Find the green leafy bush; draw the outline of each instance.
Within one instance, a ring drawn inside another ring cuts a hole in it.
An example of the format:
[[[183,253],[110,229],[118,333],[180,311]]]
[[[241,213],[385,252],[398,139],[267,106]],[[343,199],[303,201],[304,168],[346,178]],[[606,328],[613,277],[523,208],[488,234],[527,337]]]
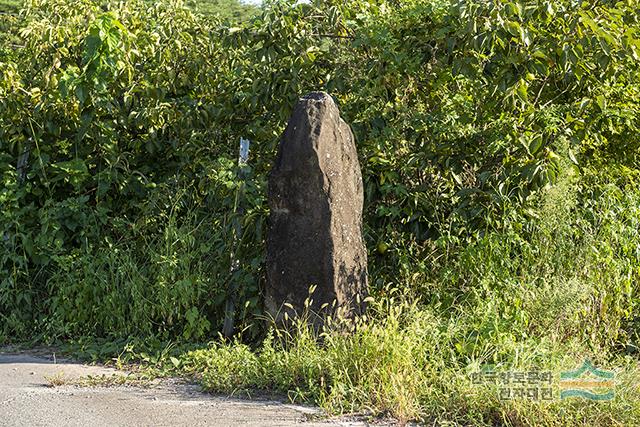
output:
[[[221,330],[228,298],[236,300],[237,343],[214,342],[210,348],[169,359],[180,372],[198,374],[206,388],[224,392],[263,387],[288,393],[292,399],[316,401],[336,413],[367,409],[401,418],[470,425],[617,425],[635,422],[639,408],[634,386],[639,341],[638,285],[640,277],[640,136],[639,11],[634,1],[461,1],[437,0],[267,1],[257,17],[231,29],[222,17],[202,17],[184,2],[28,0],[22,12],[1,23],[0,58],[0,342],[85,338],[112,342],[99,351],[119,353],[119,343],[203,342]],[[259,292],[264,278],[265,183],[279,137],[298,96],[314,89],[332,93],[356,136],[365,185],[365,230],[374,305],[352,334],[330,328],[320,337],[302,321],[289,331],[272,329],[265,340],[251,340],[264,332]],[[562,401],[546,406],[524,401],[502,402],[495,391],[473,388],[468,373],[488,365],[506,369],[564,369],[586,357],[620,371],[622,400],[601,406]],[[240,170],[235,161],[239,137],[252,139],[251,165]],[[141,353],[141,360],[157,366],[171,353],[171,343],[156,357]]]
[[[637,307],[636,232],[637,212],[630,207],[637,196],[638,140],[638,12],[631,2],[456,2],[441,0],[322,2],[269,1],[257,17],[238,29],[195,14],[183,2],[103,1],[29,0],[11,33],[20,43],[0,46],[0,172],[2,179],[0,224],[2,236],[0,312],[2,334],[14,340],[26,336],[35,324],[43,337],[159,335],[165,338],[199,339],[219,331],[228,290],[237,288],[240,323],[258,330],[265,220],[264,184],[280,134],[295,101],[304,92],[321,89],[333,93],[355,133],[364,174],[366,198],[365,217],[373,293],[383,295],[389,285],[410,290],[444,312],[479,299],[502,295],[518,308],[528,301],[508,297],[522,283],[586,282],[589,305],[580,316],[592,323],[581,332],[603,345],[633,346]],[[243,188],[234,160],[239,137],[252,139],[251,170]],[[231,254],[239,260],[240,268],[231,268]],[[245,214],[236,214],[238,200]]]

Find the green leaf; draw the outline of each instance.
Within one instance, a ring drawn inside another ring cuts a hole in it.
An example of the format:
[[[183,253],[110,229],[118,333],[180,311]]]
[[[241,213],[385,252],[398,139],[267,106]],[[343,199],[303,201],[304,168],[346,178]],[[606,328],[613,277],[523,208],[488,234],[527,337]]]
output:
[[[569,148],[568,153],[569,158],[574,165],[579,166],[579,164],[575,156],[574,152],[570,149]]]
[[[507,21],[506,25],[508,30],[510,34],[516,37],[521,38],[522,33],[522,29],[519,23],[518,23],[514,21]]]
[[[520,79],[518,84],[517,85],[516,92],[519,99],[525,102],[528,100],[528,86],[525,80],[524,79]]]
[[[175,357],[171,356],[170,359],[171,362],[175,368],[179,368],[181,361]]]
[[[535,155],[539,151],[542,146],[543,140],[541,136],[540,135],[536,135],[531,141],[529,145],[529,152],[533,155]]]

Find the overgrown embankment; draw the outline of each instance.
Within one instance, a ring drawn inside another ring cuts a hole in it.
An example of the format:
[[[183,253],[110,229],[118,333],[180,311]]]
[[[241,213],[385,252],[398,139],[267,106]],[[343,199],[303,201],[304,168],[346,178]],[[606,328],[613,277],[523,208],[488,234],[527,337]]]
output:
[[[202,380],[214,390],[260,387],[280,389],[342,412],[367,408],[405,418],[417,417],[468,424],[551,424],[626,423],[638,416],[637,387],[638,322],[640,98],[638,11],[634,2],[456,2],[432,0],[324,2],[320,5],[276,2],[237,29],[198,16],[179,2],[114,2],[36,0],[11,24],[9,37],[0,37],[0,341],[91,339],[202,342],[218,336],[230,283],[239,285],[238,339],[252,346],[218,344],[175,361],[205,373]],[[275,331],[264,343],[260,290],[264,279],[265,177],[274,156],[277,139],[298,96],[313,89],[333,93],[356,136],[365,185],[365,224],[374,308],[352,336],[329,331],[320,345],[302,325],[290,335]],[[619,399],[612,403],[502,401],[496,388],[473,385],[470,374],[489,365],[502,370],[572,370],[587,357],[605,368],[620,368]],[[253,140],[245,188],[240,192],[236,154],[239,137]],[[237,221],[243,223],[241,239],[232,238]],[[242,268],[230,269],[232,252]]]

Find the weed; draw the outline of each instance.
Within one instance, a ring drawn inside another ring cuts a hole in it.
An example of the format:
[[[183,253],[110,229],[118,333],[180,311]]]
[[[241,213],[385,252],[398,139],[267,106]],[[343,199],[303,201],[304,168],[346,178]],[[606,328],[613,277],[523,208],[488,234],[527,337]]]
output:
[[[50,387],[59,387],[61,386],[70,384],[71,380],[66,377],[64,373],[65,372],[59,372],[55,374],[50,376],[46,376],[44,377]]]

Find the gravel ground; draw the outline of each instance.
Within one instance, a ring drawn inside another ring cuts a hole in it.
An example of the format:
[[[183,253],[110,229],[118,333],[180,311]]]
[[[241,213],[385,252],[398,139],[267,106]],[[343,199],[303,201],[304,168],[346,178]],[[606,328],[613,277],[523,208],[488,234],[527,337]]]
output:
[[[317,408],[286,404],[271,400],[247,400],[223,397],[202,393],[196,385],[167,380],[160,381],[149,387],[126,386],[92,387],[68,384],[88,376],[113,376],[123,372],[108,368],[58,360],[41,354],[8,353],[0,351],[0,427],[65,426],[209,426],[359,426],[368,425],[362,421],[339,419],[322,419],[322,414]],[[62,384],[52,387],[51,382],[58,378]]]

